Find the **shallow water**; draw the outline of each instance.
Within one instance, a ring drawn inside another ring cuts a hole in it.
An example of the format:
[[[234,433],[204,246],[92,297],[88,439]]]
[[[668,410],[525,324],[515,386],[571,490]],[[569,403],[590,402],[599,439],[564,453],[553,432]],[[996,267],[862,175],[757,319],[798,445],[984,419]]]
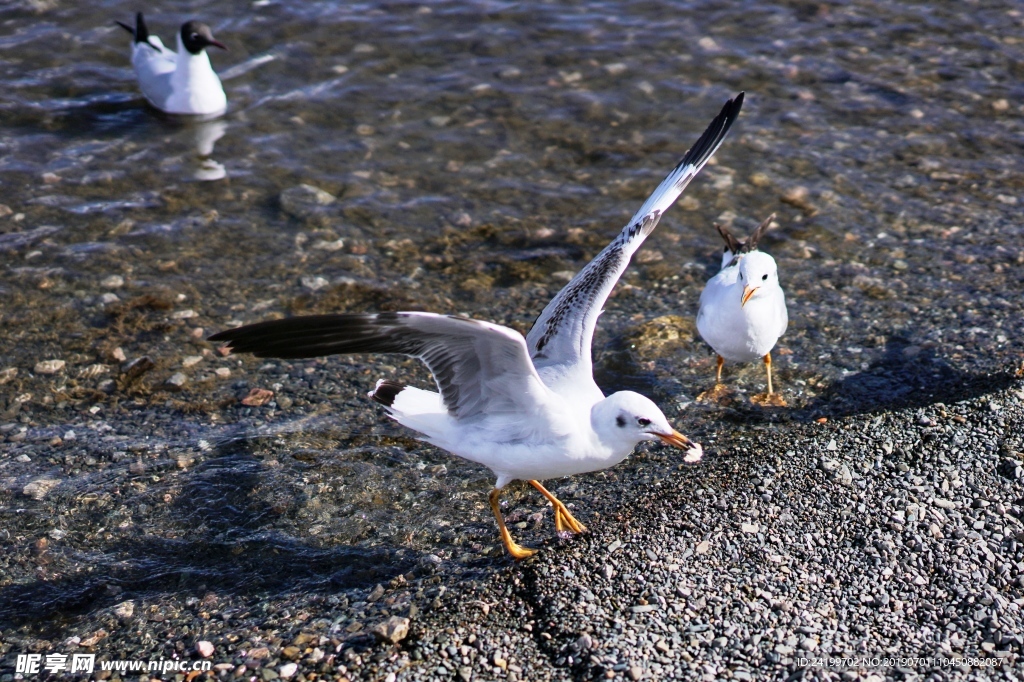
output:
[[[1015,3],[689,3],[609,2],[570,7],[557,3],[164,3],[147,20],[166,41],[193,10],[231,50],[212,55],[230,99],[226,118],[196,125],[167,120],[144,105],[128,69],[126,36],[112,21],[129,19],[137,5],[117,2],[61,4],[42,1],[0,9],[0,198],[1,294],[0,377],[0,587],[3,619],[98,608],[129,596],[148,597],[214,586],[240,592],[361,588],[436,559],[472,574],[504,562],[485,498],[490,474],[423,445],[390,424],[363,396],[379,376],[428,377],[401,358],[347,358],[293,363],[222,357],[202,338],[228,326],[291,313],[411,308],[470,314],[525,330],[552,294],[612,237],[728,98],[745,89],[748,101],[729,139],[649,240],[602,317],[596,348],[601,386],[644,390],[713,455],[736,447],[744,429],[961,397],[996,388],[1021,357],[1024,232],[1020,222],[1024,14]],[[747,397],[764,389],[761,367],[726,367],[737,392],[733,404],[707,407],[692,400],[710,385],[715,359],[692,330],[700,289],[719,262],[714,220],[746,232],[773,211],[779,220],[763,246],[778,259],[790,304],[791,327],[775,355],[777,380],[792,408],[768,411],[747,407]],[[534,496],[513,488],[508,509],[525,541],[542,541],[548,512]],[[606,493],[644,467],[635,464],[588,480]],[[275,391],[275,401],[250,408],[238,403],[254,386]],[[310,184],[338,197],[324,206],[304,199],[299,184]],[[35,372],[36,363],[52,358],[67,363],[56,375]],[[155,366],[136,377],[123,366],[145,355]],[[551,487],[571,501],[579,483],[569,479]],[[672,469],[677,462],[663,452],[644,465]],[[643,324],[663,314],[683,316],[654,329]],[[183,373],[182,388],[165,382]]]

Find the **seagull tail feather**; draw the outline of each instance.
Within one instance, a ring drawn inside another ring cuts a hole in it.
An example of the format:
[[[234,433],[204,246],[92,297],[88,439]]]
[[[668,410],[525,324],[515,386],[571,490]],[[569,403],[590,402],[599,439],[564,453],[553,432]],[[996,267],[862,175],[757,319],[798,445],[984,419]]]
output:
[[[394,405],[396,398],[406,387],[395,382],[382,379],[377,382],[373,391],[368,394],[371,399],[378,403],[390,408]]]
[[[143,14],[141,11],[136,14],[136,27],[134,33],[136,43],[149,42],[149,33],[148,28],[144,20]]]
[[[133,36],[135,43],[149,43],[149,32],[143,16],[143,12],[138,12],[136,16],[136,24],[134,28],[123,22],[115,20],[115,23],[123,28]]]

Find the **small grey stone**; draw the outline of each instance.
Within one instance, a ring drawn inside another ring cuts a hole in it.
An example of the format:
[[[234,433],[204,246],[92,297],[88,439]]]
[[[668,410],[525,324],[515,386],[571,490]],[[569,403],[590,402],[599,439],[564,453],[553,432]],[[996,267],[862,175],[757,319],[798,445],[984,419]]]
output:
[[[322,276],[310,275],[305,275],[300,278],[300,283],[303,287],[313,291],[318,291],[327,287],[330,285],[330,281]]]
[[[301,184],[282,192],[279,198],[281,206],[285,213],[300,219],[304,219],[320,213],[323,209],[336,201],[336,197],[322,189],[306,184]]]

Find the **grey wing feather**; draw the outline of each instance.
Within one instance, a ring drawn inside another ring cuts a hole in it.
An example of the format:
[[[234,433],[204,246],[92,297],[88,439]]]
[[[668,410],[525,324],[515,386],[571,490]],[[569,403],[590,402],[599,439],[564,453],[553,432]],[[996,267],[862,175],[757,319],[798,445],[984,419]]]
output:
[[[345,353],[397,353],[419,358],[432,373],[448,413],[461,421],[484,413],[523,412],[535,405],[537,391],[546,391],[529,358],[523,337],[509,328],[467,318],[415,312],[318,315],[269,321],[228,330],[211,336],[209,340],[227,342],[233,352],[251,352],[258,357],[294,359]]]
[[[744,93],[740,93],[736,98],[729,100],[693,146],[645,202],[618,236],[570,281],[544,309],[527,336],[527,345],[536,367],[590,365],[592,336],[605,301],[635,252],[658,223],[661,217],[721,145],[743,106]]]

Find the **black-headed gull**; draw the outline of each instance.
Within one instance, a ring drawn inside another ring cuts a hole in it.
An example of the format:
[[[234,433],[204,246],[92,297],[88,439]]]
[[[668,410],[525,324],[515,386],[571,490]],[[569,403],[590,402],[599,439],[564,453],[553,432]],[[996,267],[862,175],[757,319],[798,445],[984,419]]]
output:
[[[744,362],[763,360],[767,373],[767,393],[754,396],[754,402],[785,406],[784,400],[773,391],[770,353],[788,326],[788,317],[785,296],[779,282],[776,262],[770,255],[758,250],[758,242],[775,218],[774,214],[758,226],[745,242],[738,241],[725,227],[714,225],[726,243],[720,270],[706,285],[701,295],[696,324],[700,335],[717,353],[716,388],[701,397],[714,397],[721,386],[722,367],[725,361]]]
[[[136,15],[136,24],[134,28],[120,21],[116,22],[132,34],[132,62],[141,90],[148,101],[155,107],[168,114],[213,117],[224,113],[227,106],[226,96],[219,78],[212,67],[205,49],[211,46],[226,50],[226,46],[214,38],[209,26],[194,20],[183,23],[177,36],[177,53],[165,47],[159,37],[150,35],[141,12]]]
[[[505,548],[517,560],[537,551],[516,545],[507,530],[499,506],[500,489],[513,480],[526,480],[552,502],[556,529],[578,533],[585,529],[559,500],[541,485],[540,480],[605,469],[623,461],[640,441],[659,441],[688,450],[687,461],[700,459],[702,448],[671,427],[661,410],[648,398],[628,390],[605,396],[592,378],[591,339],[604,303],[635,252],[666,211],[721,144],[740,111],[744,94],[728,101],[700,138],[636,213],[620,234],[563,288],[542,312],[527,337],[500,325],[462,317],[419,312],[318,315],[263,322],[218,333],[209,340],[226,342],[233,352],[253,352],[257,357],[306,358],[342,353],[398,353],[421,359],[432,373],[438,393],[380,379],[370,394],[397,422],[421,434],[422,439],[463,458],[489,467],[497,479],[489,499]]]

